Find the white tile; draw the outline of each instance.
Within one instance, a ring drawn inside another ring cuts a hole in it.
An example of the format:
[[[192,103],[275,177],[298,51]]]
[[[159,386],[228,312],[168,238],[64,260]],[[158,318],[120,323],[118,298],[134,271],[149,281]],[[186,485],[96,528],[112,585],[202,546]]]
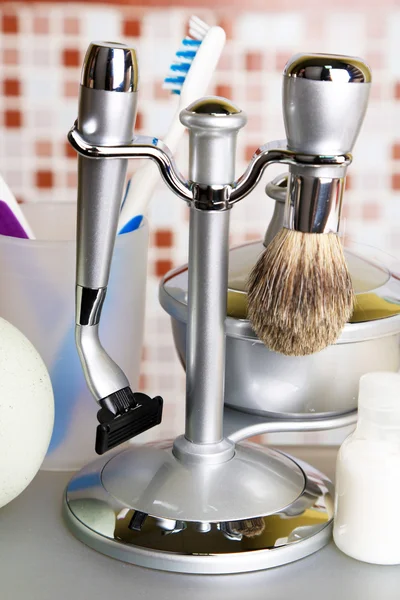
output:
[[[323,44],[319,52],[328,52],[336,54],[345,54],[355,56],[361,56],[365,53],[366,47],[366,15],[360,11],[355,12],[347,11],[346,12],[338,11],[326,17],[326,25],[323,38]]]
[[[102,40],[121,41],[121,13],[116,9],[102,7],[99,5],[94,8],[84,8],[81,13],[82,34],[84,38],[86,38],[88,43],[97,40]]]
[[[272,13],[266,12],[259,13],[251,12],[246,12],[241,14],[237,22],[236,27],[237,38],[240,43],[247,48],[256,49],[270,48],[276,50],[278,50],[296,47],[304,41],[305,16],[299,12]]]
[[[60,69],[40,67],[36,67],[33,69],[24,69],[24,87],[25,97],[29,103],[35,105],[48,104],[54,106],[54,102],[60,102],[62,97],[61,74]]]
[[[386,58],[386,66],[389,72],[389,77],[400,77],[400,63],[399,59],[400,53],[400,11],[391,11],[387,16],[387,39],[385,40]]]

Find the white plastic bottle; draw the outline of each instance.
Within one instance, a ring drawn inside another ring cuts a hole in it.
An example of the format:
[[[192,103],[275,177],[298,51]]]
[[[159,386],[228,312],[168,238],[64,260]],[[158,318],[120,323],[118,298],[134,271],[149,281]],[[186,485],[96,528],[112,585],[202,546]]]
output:
[[[334,534],[334,540],[339,549],[353,558],[370,563],[391,565],[400,563],[400,521],[399,514],[400,492],[400,374],[386,372],[365,374],[360,381],[358,406],[359,412],[358,422],[355,432],[346,439],[340,449],[337,462]]]

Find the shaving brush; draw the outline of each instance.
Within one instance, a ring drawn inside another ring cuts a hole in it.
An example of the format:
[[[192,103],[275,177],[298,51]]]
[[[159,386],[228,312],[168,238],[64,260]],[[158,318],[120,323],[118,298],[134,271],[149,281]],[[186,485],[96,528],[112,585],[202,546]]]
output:
[[[290,166],[283,228],[269,244],[252,271],[248,283],[248,316],[258,337],[273,351],[291,356],[301,356],[318,352],[336,341],[353,311],[354,294],[338,231],[347,164],[317,166],[310,164],[310,155],[325,157],[343,156],[352,151],[366,111],[371,78],[370,70],[361,60],[350,57],[327,55],[295,55],[285,67],[283,79],[283,109],[288,149],[297,153],[297,164]]]

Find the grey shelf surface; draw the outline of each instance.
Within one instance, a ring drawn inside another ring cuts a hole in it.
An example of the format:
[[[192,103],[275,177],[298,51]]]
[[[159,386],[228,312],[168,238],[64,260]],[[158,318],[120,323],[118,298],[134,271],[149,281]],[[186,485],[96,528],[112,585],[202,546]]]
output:
[[[86,547],[72,536],[66,528],[61,517],[61,503],[64,487],[72,474],[64,472],[40,472],[25,492],[10,504],[0,510],[0,600],[105,600],[116,599],[174,600],[184,598],[192,600],[293,600],[400,600],[400,566],[384,567],[365,564],[352,560],[337,550],[332,542],[322,550],[307,558],[292,564],[266,571],[240,575],[212,576],[179,575],[139,568],[105,557]],[[327,448],[292,448],[290,453],[311,463],[333,478],[335,450]]]

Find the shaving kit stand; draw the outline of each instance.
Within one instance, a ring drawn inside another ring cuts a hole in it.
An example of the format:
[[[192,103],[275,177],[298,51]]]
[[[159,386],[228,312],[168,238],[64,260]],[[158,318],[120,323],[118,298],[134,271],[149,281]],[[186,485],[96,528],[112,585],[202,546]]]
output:
[[[227,307],[229,221],[231,208],[255,187],[268,164],[280,162],[289,166],[289,218],[314,221],[323,214],[323,222],[337,228],[346,170],[351,160],[350,151],[359,130],[367,103],[368,71],[361,62],[341,61],[341,57],[297,56],[287,65],[284,75],[284,106],[287,141],[258,148],[242,178],[234,178],[236,136],[246,122],[245,114],[229,101],[221,98],[201,98],[181,113],[181,121],[189,129],[190,145],[189,180],[182,177],[169,150],[159,139],[132,135],[136,105],[137,65],[134,50],[118,44],[91,44],[83,69],[78,121],[68,136],[79,157],[76,341],[88,384],[100,407],[96,447],[100,454],[161,422],[162,400],[131,391],[126,377],[101,346],[98,331],[102,304],[105,296],[128,158],[149,158],[156,162],[167,185],[190,209],[188,318],[186,368],[186,431],[173,441],[125,447],[105,454],[76,474],[67,486],[63,512],[70,529],[86,545],[122,561],[167,571],[218,574],[260,570],[295,561],[323,547],[330,540],[333,510],[333,484],[311,466],[269,448],[243,441],[265,432],[312,431],[341,427],[355,422],[355,413],[323,419],[267,419],[224,408],[225,352],[225,322]],[[339,93],[330,94],[331,81],[327,75],[345,80]]]

